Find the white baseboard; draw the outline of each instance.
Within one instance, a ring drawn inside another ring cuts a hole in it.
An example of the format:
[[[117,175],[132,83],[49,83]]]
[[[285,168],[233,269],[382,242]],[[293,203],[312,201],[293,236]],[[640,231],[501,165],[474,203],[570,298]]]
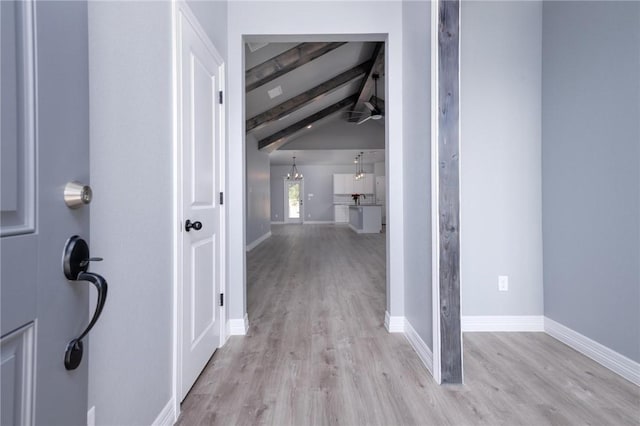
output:
[[[271,224],[274,225],[281,225],[285,223],[284,221],[271,221]]]
[[[557,322],[545,317],[544,320],[544,329],[546,333],[595,361],[633,383],[640,386],[640,364],[589,338]]]
[[[417,354],[420,359],[433,377],[433,354],[431,350],[423,340],[414,329],[409,321],[405,319],[404,324],[404,329],[405,336]]]
[[[401,316],[392,316],[385,310],[385,316],[384,325],[388,332],[393,333],[401,333],[405,332],[405,317]]]
[[[334,221],[306,221],[306,220],[302,223],[306,225],[315,224],[334,224]]]
[[[265,240],[271,237],[271,231],[269,231],[263,235],[255,240],[251,243],[246,246],[246,251],[248,252],[252,250]]]
[[[87,426],[95,426],[95,406],[93,406],[88,410],[87,415]]]
[[[249,325],[248,314],[245,314],[244,319],[228,319],[228,335],[246,335],[249,329]]]
[[[462,332],[545,332],[544,322],[544,318],[541,314],[540,316],[461,316],[461,326]]]
[[[153,420],[152,426],[171,426],[175,423],[177,419],[175,411],[175,403],[173,397],[165,406],[154,421]]]

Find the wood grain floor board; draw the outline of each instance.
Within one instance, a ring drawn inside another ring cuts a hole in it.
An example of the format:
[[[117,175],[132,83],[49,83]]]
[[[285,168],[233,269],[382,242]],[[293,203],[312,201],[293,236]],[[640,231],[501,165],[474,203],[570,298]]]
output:
[[[183,403],[178,425],[384,425],[640,425],[640,389],[544,333],[473,333],[464,335],[465,386],[437,386],[403,335],[387,333],[383,324],[385,308],[386,262],[384,235],[356,235],[348,227],[328,225],[282,225],[272,227],[272,237],[247,254],[247,306],[250,322],[248,336],[232,336],[223,348],[217,351]]]

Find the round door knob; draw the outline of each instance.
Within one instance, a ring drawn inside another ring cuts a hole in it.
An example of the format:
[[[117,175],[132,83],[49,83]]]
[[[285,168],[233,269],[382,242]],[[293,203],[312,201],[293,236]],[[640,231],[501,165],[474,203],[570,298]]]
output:
[[[202,223],[198,221],[192,222],[189,220],[188,219],[185,223],[185,228],[186,232],[188,232],[192,229],[196,230],[194,231],[200,231],[198,230],[202,229]]]

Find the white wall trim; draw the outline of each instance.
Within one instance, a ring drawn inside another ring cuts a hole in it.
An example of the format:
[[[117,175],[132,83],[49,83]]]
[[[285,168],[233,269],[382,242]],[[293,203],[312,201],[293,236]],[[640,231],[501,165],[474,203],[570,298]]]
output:
[[[286,223],[283,221],[271,221],[271,224],[274,225],[282,225]]]
[[[243,319],[229,319],[227,325],[228,323],[228,335],[232,336],[235,335],[246,335],[248,331],[249,327],[249,323],[248,314],[245,314]]]
[[[175,402],[172,397],[161,411],[153,422],[151,426],[172,426],[177,420],[177,414],[175,411]]]
[[[252,250],[264,241],[271,237],[272,235],[271,231],[269,231],[263,235],[255,240],[251,243],[246,246],[246,251],[248,252]]]
[[[406,323],[405,317],[401,316],[391,316],[388,311],[385,311],[385,316],[384,325],[389,333],[405,333],[405,321]]]
[[[304,225],[319,224],[333,224],[336,222],[332,221],[307,221],[306,219],[303,223]]]
[[[541,314],[537,316],[462,316],[461,321],[462,332],[544,332],[544,318]]]
[[[549,318],[544,317],[544,331],[551,336],[597,362],[607,368],[640,387],[640,364],[589,338]]]
[[[436,383],[441,384],[441,355],[440,351],[441,343],[440,314],[439,269],[439,214],[438,145],[438,75],[439,61],[438,50],[439,10],[439,0],[431,1],[431,58],[430,62],[431,70],[431,219],[432,241],[432,257],[431,261],[432,277],[432,352],[433,359],[432,374]]]
[[[417,354],[418,356],[433,377],[433,354],[431,350],[420,336],[412,326],[410,322],[405,318],[405,322],[404,326],[405,330],[405,336]]]

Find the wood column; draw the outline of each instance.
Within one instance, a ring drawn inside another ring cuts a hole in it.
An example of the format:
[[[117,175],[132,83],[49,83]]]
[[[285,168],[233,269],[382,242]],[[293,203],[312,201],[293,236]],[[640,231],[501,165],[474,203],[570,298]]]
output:
[[[438,11],[439,15],[438,46],[439,61],[438,88],[438,163],[439,185],[439,274],[441,353],[441,378],[443,384],[461,384],[463,379],[460,296],[460,227],[459,120],[460,95],[459,90],[459,52],[460,48],[459,27],[460,4],[458,0],[439,1]]]

